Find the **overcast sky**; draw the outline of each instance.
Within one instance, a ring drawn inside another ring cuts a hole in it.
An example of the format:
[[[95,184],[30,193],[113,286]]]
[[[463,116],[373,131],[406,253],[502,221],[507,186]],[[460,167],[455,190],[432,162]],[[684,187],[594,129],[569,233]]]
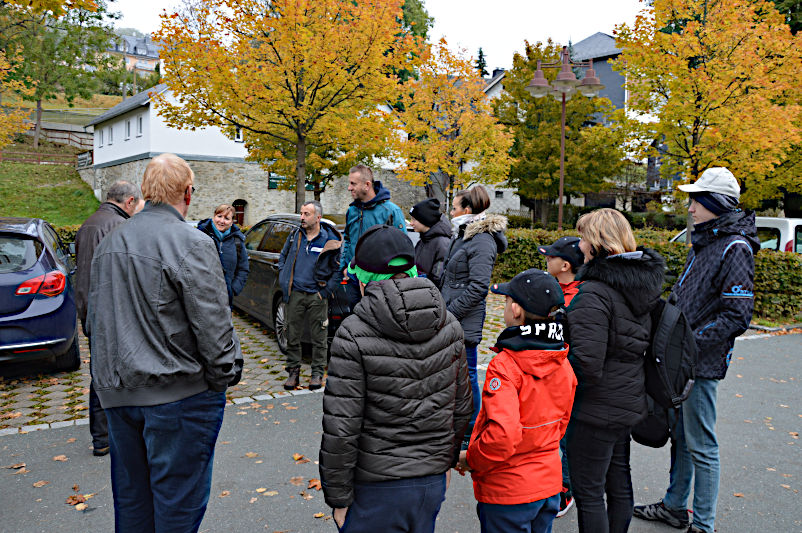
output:
[[[616,25],[623,22],[632,23],[644,4],[636,0],[425,0],[426,9],[435,20],[434,25],[429,34],[432,42],[444,36],[452,48],[461,47],[475,57],[480,46],[484,49],[489,71],[497,67],[510,68],[514,51],[522,51],[524,39],[531,42],[544,41],[550,37],[556,42],[567,45],[569,40],[575,43],[597,32],[611,33]],[[121,12],[123,16],[117,23],[117,27],[133,27],[145,32],[154,32],[160,23],[158,16],[162,9],[179,5],[176,0],[118,0],[111,4],[112,10]]]

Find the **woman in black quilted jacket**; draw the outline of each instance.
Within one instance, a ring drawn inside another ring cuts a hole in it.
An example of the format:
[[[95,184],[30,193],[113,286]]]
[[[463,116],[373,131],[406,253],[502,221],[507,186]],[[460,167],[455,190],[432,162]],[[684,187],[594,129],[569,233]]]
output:
[[[601,209],[582,216],[576,224],[581,237],[580,246],[586,261],[576,277],[584,282],[570,305],[567,317],[570,335],[569,359],[579,380],[571,419],[566,436],[572,488],[577,507],[580,532],[603,533],[622,533],[628,530],[634,505],[629,463],[631,427],[645,417],[647,411],[643,357],[649,342],[651,325],[650,312],[661,295],[666,261],[653,250],[637,248],[632,230],[622,214],[612,209]]]

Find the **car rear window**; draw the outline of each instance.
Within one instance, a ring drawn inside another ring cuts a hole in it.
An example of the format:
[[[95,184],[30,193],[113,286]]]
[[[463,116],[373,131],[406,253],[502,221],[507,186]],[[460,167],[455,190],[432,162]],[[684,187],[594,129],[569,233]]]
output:
[[[802,226],[796,226],[795,231],[795,249],[796,253],[802,254]]]
[[[776,228],[766,227],[757,227],[757,233],[760,243],[761,249],[766,249],[779,250],[780,246],[780,230]]]
[[[35,264],[43,249],[42,243],[34,239],[28,238],[24,236],[4,234],[0,236],[0,274],[15,272],[25,270],[30,268]]]

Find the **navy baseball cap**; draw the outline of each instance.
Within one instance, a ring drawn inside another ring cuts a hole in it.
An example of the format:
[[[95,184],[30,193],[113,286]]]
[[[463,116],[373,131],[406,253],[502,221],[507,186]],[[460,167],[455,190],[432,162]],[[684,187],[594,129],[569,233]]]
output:
[[[509,296],[526,311],[541,317],[548,317],[553,307],[564,305],[564,298],[562,290],[556,279],[546,272],[536,269],[529,269],[517,275],[507,283],[493,284],[490,290],[494,293]]]
[[[577,237],[566,236],[559,239],[549,246],[539,246],[538,250],[542,255],[559,257],[569,262],[574,268],[578,268],[584,264],[585,258],[583,253],[579,248],[580,239]]]

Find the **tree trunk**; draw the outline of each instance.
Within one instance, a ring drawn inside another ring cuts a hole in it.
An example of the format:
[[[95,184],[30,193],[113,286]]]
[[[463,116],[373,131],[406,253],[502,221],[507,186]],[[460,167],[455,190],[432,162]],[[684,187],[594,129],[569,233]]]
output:
[[[306,139],[304,135],[299,135],[297,140],[296,149],[296,173],[295,196],[295,212],[299,214],[305,201],[306,162]]]
[[[321,200],[322,184],[320,180],[316,179],[314,182],[314,190],[313,188],[314,196],[314,200],[320,202]]]
[[[33,146],[36,150],[39,146],[39,142],[41,129],[42,115],[42,102],[41,98],[37,100],[35,128],[34,133],[34,139]]]

